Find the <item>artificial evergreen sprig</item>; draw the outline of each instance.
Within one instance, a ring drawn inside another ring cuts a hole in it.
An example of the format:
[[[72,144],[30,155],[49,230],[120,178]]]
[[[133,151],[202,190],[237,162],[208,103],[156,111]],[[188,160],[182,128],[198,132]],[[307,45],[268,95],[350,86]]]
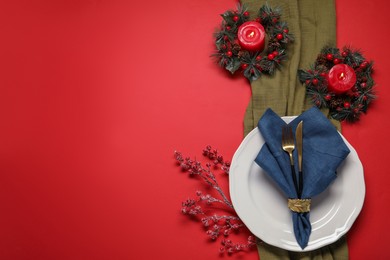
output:
[[[325,46],[321,51],[313,65],[307,70],[299,69],[298,74],[300,82],[306,86],[306,95],[312,100],[313,104],[320,108],[328,108],[331,116],[335,119],[340,121],[355,122],[359,120],[362,113],[366,113],[371,102],[376,98],[374,89],[375,83],[372,77],[373,69],[373,62],[365,59],[361,51],[354,49],[349,46],[344,46],[341,50],[331,46]],[[328,85],[327,76],[331,68],[337,64],[346,64],[352,68],[356,75],[356,82],[352,89],[344,93],[338,94],[329,90]]]
[[[267,36],[267,46],[262,52],[255,52],[242,49],[237,40],[237,36],[238,28],[245,22],[249,21],[250,14],[246,5],[238,5],[237,10],[229,10],[221,15],[223,19],[220,29],[214,35],[215,39],[216,51],[212,56],[216,58],[219,65],[233,74],[240,70],[248,80],[253,81],[259,78],[262,74],[273,75],[277,69],[281,69],[281,62],[286,59],[286,50],[288,46],[293,40],[293,36],[289,31],[287,23],[281,20],[281,8],[272,8],[266,4],[259,9],[255,20],[264,26]]]

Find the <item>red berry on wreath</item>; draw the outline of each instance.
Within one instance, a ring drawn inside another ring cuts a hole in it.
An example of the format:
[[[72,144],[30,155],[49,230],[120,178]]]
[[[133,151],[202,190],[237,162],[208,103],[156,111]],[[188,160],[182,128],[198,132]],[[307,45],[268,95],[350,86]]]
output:
[[[333,60],[333,62],[335,65],[340,63],[341,62],[340,59],[336,58]]]
[[[236,15],[234,16],[233,17],[233,21],[237,22],[239,19],[240,18]]]
[[[246,11],[242,14],[247,17],[249,16],[249,12],[247,11]]]
[[[232,57],[233,53],[231,51],[227,51],[226,54],[228,57]]]
[[[347,109],[350,108],[350,106],[351,106],[349,102],[345,101],[347,102],[344,102],[343,106],[345,106],[343,107]]]
[[[306,85],[309,85],[310,84],[310,80],[308,78],[305,82]]]
[[[360,109],[358,108],[354,108],[353,111],[354,113],[358,114],[360,111]]]
[[[368,85],[364,82],[363,82],[360,84],[361,88],[366,88],[367,86]]]
[[[262,58],[260,55],[256,57],[256,61],[260,61]]]
[[[330,94],[326,94],[324,98],[325,98],[326,101],[330,101],[332,97]]]
[[[279,54],[278,51],[274,51],[271,53],[275,56],[277,56]]]
[[[225,35],[223,38],[226,42],[228,40],[228,36]]]
[[[245,63],[244,62],[241,66],[242,69],[246,69],[248,66],[249,65]]]
[[[322,77],[326,77],[326,73],[325,72],[321,72],[323,73],[320,73],[321,78]]]
[[[333,59],[333,55],[329,53],[329,54],[326,55],[326,59],[330,61],[334,60]]]
[[[261,23],[261,19],[260,18],[256,18],[255,21],[259,23]]]
[[[368,97],[364,95],[363,98],[364,102],[365,101],[369,98]]]
[[[273,18],[272,21],[273,23],[277,23],[278,19],[277,18]]]
[[[275,57],[276,56],[272,53],[267,56],[268,60],[273,60]]]
[[[288,33],[290,31],[287,29],[283,29],[284,34],[285,33]]]
[[[349,54],[345,51],[344,51],[340,54],[344,57],[345,57]]]
[[[283,34],[277,34],[276,38],[279,40],[282,40],[283,38]]]
[[[318,86],[318,79],[314,78],[312,81],[312,84],[316,86],[317,84]]]
[[[367,61],[363,61],[360,65],[359,67],[362,68],[366,68],[368,64],[368,62]]]
[[[223,49],[226,49],[227,48],[225,44],[221,45],[222,50]]]
[[[229,30],[227,31],[231,30],[231,27],[230,26],[226,26],[226,30]]]

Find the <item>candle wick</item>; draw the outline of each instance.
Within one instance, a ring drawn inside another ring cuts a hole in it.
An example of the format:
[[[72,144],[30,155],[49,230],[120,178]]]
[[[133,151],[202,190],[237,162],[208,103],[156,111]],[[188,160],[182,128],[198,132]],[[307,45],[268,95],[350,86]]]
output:
[[[254,32],[252,31],[253,32],[249,33],[248,37],[253,37],[254,36]]]
[[[339,77],[339,79],[343,79],[344,77],[344,72],[342,72]]]

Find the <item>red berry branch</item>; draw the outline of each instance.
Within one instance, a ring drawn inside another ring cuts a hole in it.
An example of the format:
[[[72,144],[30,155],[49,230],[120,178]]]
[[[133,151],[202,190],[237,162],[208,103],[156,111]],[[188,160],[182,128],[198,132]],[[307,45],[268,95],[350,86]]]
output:
[[[191,159],[188,157],[183,157],[182,153],[175,151],[174,156],[177,163],[183,172],[187,172],[191,176],[197,176],[206,184],[216,190],[220,197],[219,199],[209,194],[205,194],[200,191],[196,191],[196,199],[189,198],[182,202],[182,207],[181,212],[200,221],[206,230],[206,233],[211,240],[216,241],[222,234],[225,238],[221,240],[221,246],[220,253],[226,252],[231,254],[251,249],[256,245],[256,240],[252,235],[248,236],[246,243],[233,243],[231,240],[227,239],[232,232],[237,232],[246,227],[235,212],[232,204],[219,185],[212,169],[219,170],[228,175],[230,166],[230,162],[224,160],[223,156],[215,149],[208,145],[203,151],[203,155],[213,163],[206,163],[204,167],[201,162]],[[228,208],[228,214],[218,215],[217,213],[207,214],[212,211],[215,204],[221,204]]]

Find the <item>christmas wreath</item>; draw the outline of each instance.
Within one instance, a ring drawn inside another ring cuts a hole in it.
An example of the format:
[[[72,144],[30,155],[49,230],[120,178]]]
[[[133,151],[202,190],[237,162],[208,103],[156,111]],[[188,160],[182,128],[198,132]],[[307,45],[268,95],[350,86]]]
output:
[[[235,11],[229,10],[221,15],[223,19],[220,30],[215,33],[216,53],[212,55],[215,56],[219,65],[234,74],[236,71],[241,70],[244,76],[251,81],[258,79],[263,74],[272,75],[278,67],[279,69],[282,61],[286,59],[286,51],[288,44],[293,41],[293,37],[290,33],[286,22],[281,21],[281,10],[278,8],[272,8],[267,5],[262,6],[259,10],[255,20],[250,21],[250,14],[245,6],[239,6]]]
[[[306,92],[316,106],[320,108],[328,108],[332,117],[337,120],[342,121],[354,122],[359,120],[361,114],[366,112],[372,100],[375,99],[374,88],[375,83],[372,77],[373,67],[373,62],[365,59],[360,51],[345,47],[341,49],[327,46],[322,49],[315,62],[309,70],[298,70],[299,81],[306,86]]]

